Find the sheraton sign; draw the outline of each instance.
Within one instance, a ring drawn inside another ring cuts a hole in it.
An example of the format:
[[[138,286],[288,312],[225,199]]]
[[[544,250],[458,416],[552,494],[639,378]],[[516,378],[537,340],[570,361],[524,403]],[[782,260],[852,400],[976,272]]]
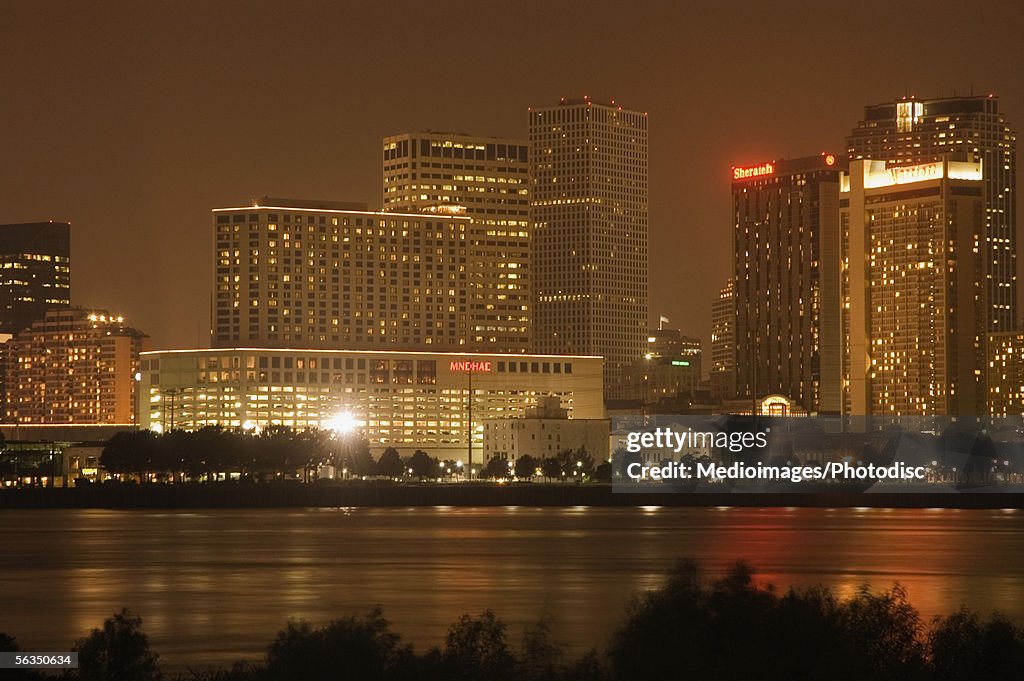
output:
[[[492,362],[488,361],[450,361],[450,371],[457,372],[492,372]]]
[[[770,162],[758,166],[748,167],[733,167],[733,180],[739,180],[770,175],[775,173],[774,163]]]

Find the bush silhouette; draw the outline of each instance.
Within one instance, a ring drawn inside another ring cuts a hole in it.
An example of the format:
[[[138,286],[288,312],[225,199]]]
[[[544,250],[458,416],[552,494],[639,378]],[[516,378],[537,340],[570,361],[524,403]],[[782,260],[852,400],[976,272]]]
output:
[[[394,678],[396,670],[412,652],[399,646],[400,636],[392,632],[380,609],[376,608],[362,618],[351,617],[333,621],[321,628],[313,629],[307,622],[290,622],[269,647],[267,655],[267,671],[270,679],[284,681],[299,679],[306,681],[334,681],[338,679],[359,679],[367,681]]]
[[[157,663],[159,656],[149,650],[148,638],[141,628],[142,618],[132,615],[126,608],[104,621],[102,628],[93,630],[88,636],[78,641],[73,648],[79,655],[79,669],[66,676],[83,681],[159,681],[163,678]]]
[[[900,585],[876,593],[863,586],[853,597],[840,601],[829,588],[791,589],[780,595],[771,585],[759,584],[752,567],[739,561],[718,578],[705,577],[694,562],[682,561],[672,570],[663,586],[635,598],[602,654],[595,650],[568,662],[561,646],[553,642],[549,615],[525,631],[518,650],[508,644],[508,627],[489,610],[474,618],[466,614],[450,627],[443,646],[417,654],[394,633],[378,607],[362,617],[341,618],[316,629],[306,622],[290,622],[268,647],[263,663],[237,663],[230,669],[190,672],[178,681],[653,681],[687,679],[706,681],[897,681],[1009,681],[1024,678],[1024,631],[998,614],[984,621],[965,609],[924,626]],[[156,655],[150,652],[140,619],[123,610],[76,644],[82,668],[64,674],[64,678],[94,681],[153,681],[161,678]],[[0,633],[0,650],[18,650],[14,639]],[[44,678],[30,671],[18,678]]]

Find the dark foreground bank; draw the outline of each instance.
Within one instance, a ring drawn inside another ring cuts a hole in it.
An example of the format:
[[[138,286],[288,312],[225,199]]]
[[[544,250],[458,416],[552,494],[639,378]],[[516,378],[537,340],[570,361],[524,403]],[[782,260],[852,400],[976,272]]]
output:
[[[304,622],[289,622],[268,645],[262,661],[239,661],[229,669],[190,670],[178,681],[345,681],[641,681],[686,678],[710,680],[757,679],[764,681],[800,680],[949,681],[1019,679],[1024,665],[1024,630],[995,614],[986,621],[965,610],[924,623],[900,586],[875,594],[865,588],[844,600],[822,586],[779,594],[769,585],[760,583],[747,565],[739,563],[717,580],[706,580],[692,561],[678,564],[662,588],[636,598],[606,645],[573,660],[566,656],[546,619],[524,630],[518,642],[504,623],[489,611],[476,616],[465,615],[450,626],[442,646],[420,652],[403,642],[379,609],[316,627]],[[63,678],[85,681],[158,681],[165,678],[158,655],[151,650],[140,618],[122,610],[73,645],[79,656],[79,670],[64,672]],[[0,651],[17,651],[17,642],[12,636],[0,633]],[[10,672],[9,678],[39,679],[35,671]]]
[[[610,484],[500,484],[486,483],[432,484],[403,484],[379,482],[358,482],[337,484],[267,483],[229,483],[158,484],[115,484],[87,485],[68,489],[35,487],[0,490],[0,508],[97,508],[116,509],[149,508],[168,509],[199,508],[451,506],[531,506],[535,507],[598,506],[681,506],[800,507],[956,508],[973,509],[1024,508],[1024,494],[981,490],[956,493],[896,491],[891,492],[827,491],[816,492],[632,493],[613,492]]]

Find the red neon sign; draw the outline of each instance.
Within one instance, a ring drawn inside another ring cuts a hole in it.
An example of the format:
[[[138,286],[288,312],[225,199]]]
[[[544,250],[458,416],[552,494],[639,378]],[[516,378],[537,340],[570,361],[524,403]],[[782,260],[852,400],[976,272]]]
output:
[[[826,166],[832,166],[835,164],[836,160],[835,156],[831,154],[827,154],[824,159]]]
[[[733,179],[738,180],[764,176],[774,174],[775,170],[773,162],[769,162],[758,166],[748,167],[733,167]]]
[[[475,372],[492,372],[492,362],[488,361],[450,361],[450,371]]]

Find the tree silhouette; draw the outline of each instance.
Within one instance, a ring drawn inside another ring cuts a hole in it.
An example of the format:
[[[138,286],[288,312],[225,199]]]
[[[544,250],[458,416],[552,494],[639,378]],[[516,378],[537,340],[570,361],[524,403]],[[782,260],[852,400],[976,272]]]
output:
[[[514,467],[515,476],[520,479],[529,480],[535,475],[538,464],[537,460],[533,457],[529,455],[522,455],[516,459]]]
[[[395,448],[389,447],[386,448],[377,462],[376,469],[376,473],[381,476],[392,478],[401,477],[405,471],[402,460],[398,452]]]
[[[335,464],[337,468],[348,470],[351,475],[361,477],[374,475],[376,471],[376,464],[370,452],[369,442],[364,438],[353,433],[342,434],[337,437],[334,451],[335,455]]]
[[[89,636],[79,640],[72,649],[79,654],[79,667],[76,673],[71,677],[83,681],[160,681],[162,675],[157,664],[158,656],[149,649],[148,638],[141,628],[142,620],[125,609],[105,620],[101,629],[94,629]]]
[[[405,463],[406,467],[412,469],[412,474],[418,478],[433,478],[442,477],[440,473],[441,469],[438,460],[430,456],[424,451],[417,449],[408,459]]]
[[[394,669],[412,652],[399,646],[400,637],[391,630],[378,607],[363,617],[351,617],[333,621],[321,628],[313,630],[307,622],[290,622],[269,647],[267,654],[267,670],[269,679],[284,681],[299,679],[306,681],[333,681],[337,679],[384,679],[392,677]]]
[[[480,472],[480,476],[484,478],[497,479],[509,477],[509,471],[508,462],[500,457],[496,456],[491,458]]]
[[[41,673],[28,669],[5,669],[2,678],[12,681],[33,681],[40,680],[44,678]],[[14,637],[8,635],[0,631],[0,652],[9,652],[11,653],[22,652]]]
[[[552,457],[542,459],[540,468],[543,475],[546,479],[560,479],[562,475],[563,469],[562,461],[558,458]]]
[[[941,681],[970,681],[974,679],[985,679],[993,681],[1008,681],[1019,678],[1024,665],[1024,632],[1006,619],[998,615],[994,616],[987,622],[980,622],[976,614],[964,610],[944,618],[936,618],[928,636],[929,662],[934,678]]]
[[[477,617],[463,616],[450,627],[446,639],[443,657],[454,678],[469,681],[497,681],[505,679],[516,679],[515,658],[509,650],[506,640],[506,625],[495,617],[492,611],[488,610]]]

